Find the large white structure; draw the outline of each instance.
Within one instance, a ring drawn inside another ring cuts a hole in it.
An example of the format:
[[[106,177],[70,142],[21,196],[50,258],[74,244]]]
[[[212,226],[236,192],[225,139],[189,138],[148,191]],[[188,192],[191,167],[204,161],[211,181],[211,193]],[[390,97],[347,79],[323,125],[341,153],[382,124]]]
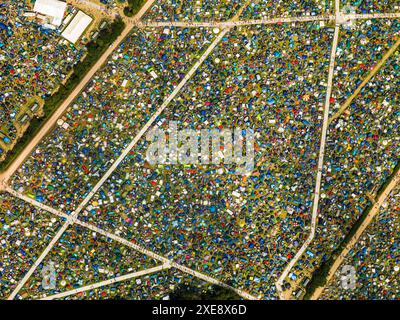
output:
[[[55,26],[60,26],[62,22],[63,17],[67,7],[67,3],[63,1],[57,0],[36,0],[33,11],[40,14],[47,16],[50,20],[50,23]]]
[[[89,26],[93,19],[89,16],[81,11],[79,11],[61,34],[63,37],[72,43],[75,44],[82,35],[88,26]]]

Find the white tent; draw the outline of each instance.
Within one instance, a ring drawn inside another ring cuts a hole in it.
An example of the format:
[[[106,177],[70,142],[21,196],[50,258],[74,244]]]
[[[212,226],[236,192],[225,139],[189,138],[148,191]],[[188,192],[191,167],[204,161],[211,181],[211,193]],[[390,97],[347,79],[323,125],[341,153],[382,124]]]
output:
[[[36,0],[33,11],[47,16],[51,18],[51,22],[53,25],[60,26],[62,22],[63,17],[66,10],[67,4],[66,2],[57,0]]]
[[[65,29],[62,33],[61,35],[70,42],[75,44],[82,35],[88,26],[89,26],[93,19],[89,16],[81,11],[79,11]]]

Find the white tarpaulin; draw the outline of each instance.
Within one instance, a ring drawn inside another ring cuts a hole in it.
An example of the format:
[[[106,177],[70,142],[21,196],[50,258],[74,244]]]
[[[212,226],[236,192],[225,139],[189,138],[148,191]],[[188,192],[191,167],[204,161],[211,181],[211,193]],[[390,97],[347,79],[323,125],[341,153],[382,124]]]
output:
[[[92,18],[81,11],[79,11],[62,33],[61,35],[70,42],[75,44],[93,20]]]
[[[55,0],[36,0],[33,11],[52,18],[51,22],[52,24],[57,26],[61,25],[62,20],[67,6],[67,3],[63,1]]]

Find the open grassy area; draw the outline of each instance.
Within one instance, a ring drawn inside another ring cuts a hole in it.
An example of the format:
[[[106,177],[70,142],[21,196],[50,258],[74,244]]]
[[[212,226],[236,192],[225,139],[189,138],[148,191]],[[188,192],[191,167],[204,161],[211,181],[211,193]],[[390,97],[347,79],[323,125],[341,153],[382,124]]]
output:
[[[78,62],[74,67],[73,73],[65,84],[60,86],[58,90],[51,96],[46,99],[43,109],[44,116],[39,118],[32,119],[29,127],[18,141],[12,150],[9,151],[4,161],[0,162],[0,172],[6,170],[7,168],[37,133],[62,103],[71,93],[81,81],[96,62],[107,49],[122,32],[125,26],[124,22],[120,18],[111,24],[106,28],[100,31],[97,39],[88,43],[87,48],[88,51],[86,56],[83,60]]]

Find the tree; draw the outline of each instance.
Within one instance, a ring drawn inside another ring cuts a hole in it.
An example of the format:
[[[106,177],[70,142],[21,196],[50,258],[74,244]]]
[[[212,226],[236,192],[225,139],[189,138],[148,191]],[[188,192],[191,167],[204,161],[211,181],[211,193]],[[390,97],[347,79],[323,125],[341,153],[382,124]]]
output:
[[[124,14],[129,17],[131,17],[137,14],[145,3],[147,1],[145,0],[128,0],[128,7],[127,5],[124,9]]]
[[[236,294],[233,290],[223,287],[219,286],[203,287],[205,286],[198,287],[192,286],[185,284],[181,284],[175,291],[170,294],[170,299],[173,300],[239,300],[240,296]]]

